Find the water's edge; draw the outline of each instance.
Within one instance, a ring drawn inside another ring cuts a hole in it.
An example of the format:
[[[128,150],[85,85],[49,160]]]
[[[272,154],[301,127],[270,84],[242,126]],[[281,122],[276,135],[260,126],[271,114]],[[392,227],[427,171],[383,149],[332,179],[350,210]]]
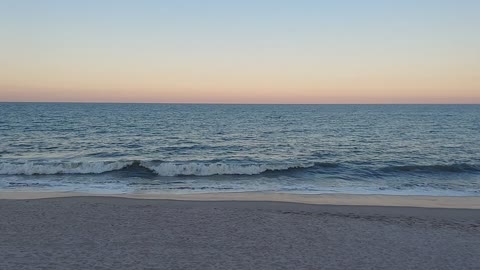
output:
[[[281,202],[309,204],[330,205],[381,206],[410,207],[435,208],[479,209],[480,209],[480,197],[466,197],[438,196],[396,195],[363,195],[341,194],[298,194],[276,193],[248,192],[216,193],[188,194],[111,194],[86,193],[64,192],[33,192],[11,191],[10,192],[0,191],[0,200],[23,200],[57,198],[86,197],[106,197],[132,199],[163,200],[198,201],[258,201]]]

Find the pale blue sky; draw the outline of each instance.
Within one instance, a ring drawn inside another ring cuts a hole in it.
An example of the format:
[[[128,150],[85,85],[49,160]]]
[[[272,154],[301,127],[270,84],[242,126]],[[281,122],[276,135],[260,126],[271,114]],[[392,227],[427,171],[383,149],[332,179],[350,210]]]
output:
[[[52,100],[53,95],[63,100],[107,100],[113,92],[120,93],[119,101],[133,98],[127,92],[135,90],[142,93],[138,100],[220,102],[257,102],[247,98],[253,93],[262,93],[259,102],[267,102],[273,94],[272,102],[282,102],[300,91],[299,103],[303,98],[321,103],[335,98],[354,98],[391,101],[426,100],[474,98],[480,99],[480,82],[474,77],[480,74],[480,1],[387,1],[180,1],[42,1],[2,0],[0,4],[0,32],[2,39],[0,46],[0,100]],[[216,96],[209,101],[208,95]]]

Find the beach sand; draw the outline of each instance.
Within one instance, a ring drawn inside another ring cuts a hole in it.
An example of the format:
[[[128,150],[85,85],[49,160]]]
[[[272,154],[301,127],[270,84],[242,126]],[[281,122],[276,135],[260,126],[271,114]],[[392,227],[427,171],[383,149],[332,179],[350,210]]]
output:
[[[477,269],[480,265],[480,209],[456,209],[451,207],[478,208],[478,198],[450,198],[394,197],[352,196],[346,201],[338,197],[281,195],[266,201],[258,201],[268,197],[257,194],[245,195],[195,195],[178,197],[182,200],[149,199],[150,195],[138,196],[144,199],[92,196],[79,196],[67,197],[68,194],[57,194],[56,198],[33,199],[52,196],[53,194],[4,192],[0,196],[0,269]],[[378,206],[382,199],[385,205],[401,205],[415,200],[419,207],[391,206]],[[310,204],[280,201],[282,196],[286,200],[318,200]],[[346,204],[369,204],[377,206],[325,205],[342,201]],[[436,205],[443,208],[427,208]]]

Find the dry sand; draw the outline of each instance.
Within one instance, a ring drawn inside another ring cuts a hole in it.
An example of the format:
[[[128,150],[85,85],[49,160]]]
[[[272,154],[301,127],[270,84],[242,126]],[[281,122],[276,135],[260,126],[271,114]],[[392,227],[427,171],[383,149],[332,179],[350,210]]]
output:
[[[355,206],[314,205],[297,203],[256,201],[184,201],[137,199],[110,197],[76,197],[63,198],[0,200],[0,269],[480,269],[480,210],[413,207]]]

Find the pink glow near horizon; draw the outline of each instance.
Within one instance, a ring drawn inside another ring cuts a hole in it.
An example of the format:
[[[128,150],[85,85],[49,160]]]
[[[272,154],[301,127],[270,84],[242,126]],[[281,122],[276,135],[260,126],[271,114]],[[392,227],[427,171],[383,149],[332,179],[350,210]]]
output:
[[[8,26],[0,30],[2,41],[0,48],[0,101],[204,103],[480,103],[480,37],[478,33],[480,1],[465,2],[447,1],[418,3],[418,1],[385,2],[379,1],[353,1],[349,4],[319,1],[237,1],[213,1],[208,5],[199,1],[190,1],[188,5],[169,1],[142,1],[114,3],[100,2],[49,1],[35,2],[12,1],[5,9],[0,10],[0,25]]]

